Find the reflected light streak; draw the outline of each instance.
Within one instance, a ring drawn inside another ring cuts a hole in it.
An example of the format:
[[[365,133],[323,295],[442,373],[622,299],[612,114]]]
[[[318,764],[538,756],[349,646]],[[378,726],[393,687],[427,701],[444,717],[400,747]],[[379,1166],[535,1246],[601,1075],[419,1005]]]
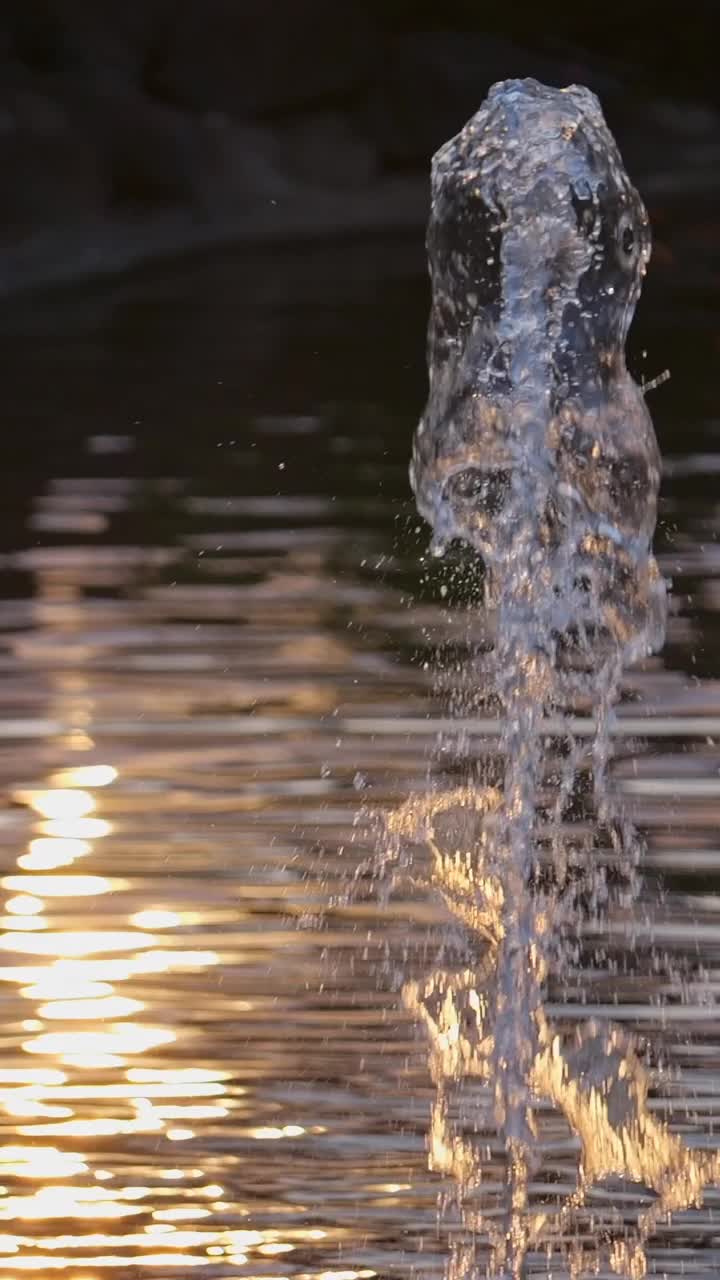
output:
[[[265,1243],[266,1237],[262,1232],[255,1230],[238,1230],[223,1233],[223,1240],[227,1243],[235,1250],[242,1250]]]
[[[45,1019],[80,1020],[89,1019],[122,1018],[139,1011],[145,1007],[144,1003],[131,998],[111,995],[98,998],[94,996],[84,999],[58,999],[42,1005],[37,1011],[39,1017]],[[98,984],[101,988],[107,984]]]
[[[154,1114],[163,1119],[178,1119],[182,1120],[223,1118],[229,1114],[228,1108],[218,1105],[193,1105],[183,1106],[177,1105],[175,1106],[162,1106],[154,1108]]]
[[[113,829],[112,824],[105,819],[85,817],[69,818],[48,820],[37,824],[37,828],[43,836],[62,839],[71,839],[90,840],[102,838],[110,834]]]
[[[19,854],[18,865],[26,872],[50,872],[57,867],[70,867],[76,859],[90,852],[90,847],[85,840],[44,840],[41,844],[50,845],[49,849],[43,850],[34,854]],[[87,845],[86,849],[72,854],[62,846],[67,845]],[[32,844],[40,844],[40,841],[32,841]]]
[[[213,1082],[232,1079],[232,1072],[207,1068],[131,1068],[126,1073],[127,1079],[132,1082],[143,1083],[163,1082],[168,1083],[198,1083]],[[244,1088],[238,1092],[247,1092]]]
[[[21,915],[35,915],[41,913],[44,908],[44,903],[40,898],[22,894],[18,896],[8,899],[5,905],[5,909],[12,914]]]
[[[134,974],[171,972],[184,968],[202,968],[216,965],[221,961],[217,953],[210,951],[202,951],[184,950],[172,951],[152,950],[134,960]],[[159,941],[153,937],[153,942]]]
[[[11,1145],[0,1147],[0,1175],[4,1177],[11,1176],[32,1178],[45,1180],[58,1177],[66,1178],[87,1172],[88,1167],[80,1153],[74,1152],[62,1151],[54,1147]]]
[[[1,949],[58,958],[49,966],[15,966],[0,974],[7,981],[30,984],[20,992],[26,998],[49,1001],[37,1011],[42,1018],[122,1018],[145,1007],[141,1002],[116,996],[106,979],[118,981],[143,973],[163,973],[182,968],[200,969],[220,962],[215,952],[150,950],[121,960],[70,960],[109,951],[156,947],[157,939],[145,932],[95,931],[33,935],[35,920],[15,922],[16,935],[0,941]],[[224,1094],[223,1081],[233,1074],[198,1068],[178,1068],[170,1070],[127,1070],[127,1085],[60,1088],[66,1079],[62,1072],[22,1070],[0,1074],[0,1081],[30,1086],[9,1090],[4,1102],[11,1114],[61,1117],[73,1115],[71,1107],[46,1105],[44,1096],[128,1099],[138,1110],[134,1119],[72,1119],[58,1123],[21,1126],[19,1132],[33,1138],[54,1134],[90,1137],[162,1130],[164,1120],[226,1116],[227,1108],[215,1105],[154,1107],[149,1098],[183,1098]],[[172,1223],[210,1217],[214,1209],[195,1204],[153,1211],[154,1224],[138,1234],[59,1235],[56,1239],[6,1237],[0,1247],[22,1255],[3,1260],[7,1269],[62,1270],[92,1267],[161,1266],[165,1268],[206,1265],[211,1259],[178,1252],[198,1246],[223,1255],[223,1247],[211,1243],[222,1238],[230,1265],[244,1266],[243,1244],[256,1243],[270,1255],[292,1250],[293,1246],[271,1241],[260,1233],[177,1230]],[[92,795],[78,788],[109,785],[118,775],[109,765],[60,770],[51,777],[52,790],[18,792],[16,797],[48,819],[35,827],[43,833],[17,862],[26,873],[50,871],[90,852],[89,840],[110,834],[111,824],[87,816],[96,807]],[[170,1029],[127,1023],[98,1031],[43,1033],[22,1044],[25,1052],[64,1055],[63,1060],[86,1067],[123,1065],[118,1053],[139,1053],[177,1039]],[[120,1202],[157,1194],[156,1188],[129,1188],[115,1192],[101,1187],[81,1188],[43,1186],[32,1196],[14,1196],[0,1203],[0,1217],[47,1218],[118,1218],[143,1212],[140,1206]],[[3,887],[24,894],[7,907],[11,915],[33,915],[43,910],[43,902],[24,891],[30,890],[51,897],[90,896],[107,892],[118,883],[101,877],[30,875],[4,878]],[[71,1177],[88,1170],[79,1153],[32,1145],[0,1148],[0,1170],[21,1177]],[[182,915],[157,908],[136,912],[130,922],[139,930],[173,928],[182,923]],[[140,1247],[140,1256],[57,1257],[59,1250]],[[158,1170],[169,1182],[202,1176],[203,1170]],[[192,1194],[216,1201],[224,1189],[215,1184],[197,1188]],[[171,1142],[194,1138],[192,1129],[178,1127],[166,1131]],[[304,1132],[299,1126],[286,1126],[279,1135],[291,1137]],[[94,1173],[101,1180],[115,1176],[104,1169]],[[29,1019],[25,1026],[42,1030],[42,1023]]]
[[[299,1137],[307,1132],[304,1127],[296,1125],[287,1125],[281,1128],[269,1126],[254,1128],[249,1131],[249,1136],[259,1140],[277,1140],[290,1137]]]
[[[0,1069],[0,1085],[8,1084],[39,1085],[63,1085],[67,1079],[66,1073],[52,1068],[37,1069],[25,1066],[11,1069],[5,1068]]]
[[[111,983],[124,980],[133,976],[137,971],[136,967],[137,961],[135,957],[124,959],[58,959],[48,968],[42,968],[35,971],[41,974],[47,974],[50,981],[55,974],[59,983],[66,982],[70,986],[85,979]]]
[[[175,1041],[176,1033],[169,1029],[130,1023],[124,1023],[98,1031],[47,1032],[25,1042],[22,1047],[26,1052],[54,1055],[72,1054],[76,1057],[97,1053],[124,1054],[142,1053],[148,1049]]]
[[[125,1120],[112,1118],[74,1119],[43,1124],[18,1126],[17,1132],[25,1137],[44,1136],[67,1136],[80,1137],[113,1136],[121,1134],[158,1132],[164,1128],[161,1118],[153,1111],[145,1109],[134,1118]]]
[[[130,923],[140,928],[149,929],[159,929],[176,927],[182,923],[182,917],[176,912],[161,910],[148,909],[139,911],[130,917]]]
[[[55,1090],[51,1086],[38,1091],[38,1095],[45,1099],[92,1100],[154,1098],[217,1097],[226,1092],[221,1084],[214,1082],[199,1082],[191,1087],[178,1083],[166,1083],[158,1082],[145,1084],[140,1087],[136,1084],[99,1084],[95,1083],[66,1085]]]
[[[113,767],[108,765],[87,766],[73,767],[55,772],[49,779],[51,786],[56,788],[101,787],[111,784],[118,776],[117,770]]]
[[[111,984],[104,982],[85,981],[80,979],[68,981],[64,975],[55,975],[52,970],[33,985],[21,988],[19,994],[27,999],[42,1000],[70,999],[79,1000],[94,1000],[99,997],[112,994],[114,989]]]
[[[36,1085],[25,1085],[6,1088],[0,1088],[0,1106],[10,1115],[29,1117],[37,1117],[54,1118],[72,1116],[73,1110],[66,1105],[56,1106],[48,1106],[44,1100],[44,1092],[42,1086]]]
[[[170,1208],[154,1210],[152,1214],[153,1218],[159,1221],[188,1221],[205,1218],[213,1215],[212,1211],[207,1208],[199,1206],[178,1206]]]
[[[72,1109],[64,1106],[50,1106],[26,1095],[13,1098],[5,1097],[0,1099],[0,1103],[7,1114],[20,1118],[30,1118],[35,1117],[44,1119],[67,1117],[73,1114]]]
[[[73,751],[86,751],[94,749],[96,745],[95,741],[85,732],[79,728],[75,728],[58,738],[58,746]]]
[[[123,1067],[126,1063],[126,1058],[113,1054],[105,1053],[87,1053],[80,1055],[65,1053],[60,1060],[66,1065],[84,1070],[90,1069],[105,1070],[116,1067]]]
[[[76,1272],[72,1280],[89,1280],[86,1268],[93,1266],[105,1268],[116,1267],[129,1268],[136,1261],[141,1261],[143,1266],[173,1267],[178,1266],[190,1267],[208,1265],[211,1259],[193,1254],[163,1253],[142,1254],[140,1259],[135,1259],[126,1255],[93,1255],[82,1259],[80,1273]],[[3,1258],[3,1267],[7,1270],[64,1270],[70,1267],[77,1269],[79,1260],[72,1258],[56,1258],[51,1255],[26,1256]]]
[[[145,1206],[122,1203],[122,1201],[140,1199],[150,1194],[149,1188],[128,1188],[112,1191],[94,1187],[80,1188],[60,1185],[51,1187],[41,1187],[35,1193],[25,1196],[11,1196],[1,1202],[0,1209],[0,1219],[7,1220],[20,1218],[26,1220],[60,1219],[77,1218],[81,1219],[116,1218],[137,1215],[146,1211]],[[142,1192],[140,1196],[130,1194],[134,1191]]]
[[[48,925],[48,921],[40,916],[16,916],[10,915],[0,917],[0,928],[12,932],[16,937],[19,932],[23,934],[30,930],[37,931],[47,929]]]
[[[108,930],[104,931],[51,932],[39,937],[28,934],[18,933],[10,937],[0,937],[0,949],[39,955],[51,955],[59,957],[76,957],[110,951],[133,951],[141,947],[150,947],[155,945],[157,941],[153,936],[134,932]],[[135,968],[134,973],[143,971]]]
[[[319,1272],[315,1280],[367,1280],[377,1275],[376,1271],[369,1269],[364,1269],[359,1271],[353,1270],[338,1270]]]
[[[43,817],[49,819],[71,819],[83,817],[91,813],[95,808],[95,800],[91,793],[85,790],[67,789],[54,789],[52,790],[23,790],[13,793],[13,798],[16,802],[27,805],[33,809]]]
[[[104,877],[89,875],[71,874],[49,876],[31,875],[7,876],[2,879],[2,888],[14,891],[28,890],[42,897],[69,897],[94,896],[109,892],[114,887],[124,887],[121,882],[112,883]]]
[[[108,983],[125,979],[134,975],[136,959],[93,959],[58,959],[49,965],[36,965],[0,967],[0,981],[24,983],[33,983],[47,991],[41,998],[50,998],[54,994],[71,994],[82,984]]]

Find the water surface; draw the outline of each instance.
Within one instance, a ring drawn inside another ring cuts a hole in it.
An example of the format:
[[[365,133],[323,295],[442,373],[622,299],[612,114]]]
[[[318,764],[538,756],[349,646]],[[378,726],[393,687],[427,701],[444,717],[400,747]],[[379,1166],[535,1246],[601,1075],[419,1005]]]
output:
[[[198,264],[102,289],[6,305],[0,320],[4,353],[5,462],[0,509],[2,672],[0,711],[3,1026],[0,1275],[137,1276],[355,1277],[442,1273],[459,1220],[437,1212],[444,1178],[428,1171],[426,1137],[434,1092],[423,1035],[399,996],[402,983],[427,972],[448,915],[431,893],[359,894],[350,905],[335,905],[354,869],[372,854],[373,835],[357,812],[399,806],[441,766],[431,750],[443,708],[430,678],[437,648],[459,638],[441,572],[428,563],[405,477],[410,435],[424,394],[422,336],[427,303],[420,250],[394,244]],[[600,1012],[638,1034],[652,1082],[650,1107],[692,1150],[715,1151],[719,1100],[720,704],[716,390],[710,361],[718,335],[704,296],[670,265],[652,277],[634,342],[637,376],[671,365],[674,379],[654,395],[653,412],[667,466],[658,547],[661,569],[673,582],[666,649],[625,678],[616,771],[647,844],[642,892],[628,925],[608,940],[613,979],[589,971],[547,1005],[552,1018],[582,1020]],[[720,1267],[715,1220],[720,1188],[708,1186],[703,1204],[656,1222],[646,1248],[649,1275],[712,1277]],[[564,1229],[580,1242],[632,1240],[653,1193],[630,1183],[603,1189]],[[549,1113],[540,1197],[559,1207],[575,1180],[579,1146],[564,1122]],[[549,1274],[541,1245],[528,1258],[528,1276]],[[487,737],[488,724],[470,723],[468,743]]]

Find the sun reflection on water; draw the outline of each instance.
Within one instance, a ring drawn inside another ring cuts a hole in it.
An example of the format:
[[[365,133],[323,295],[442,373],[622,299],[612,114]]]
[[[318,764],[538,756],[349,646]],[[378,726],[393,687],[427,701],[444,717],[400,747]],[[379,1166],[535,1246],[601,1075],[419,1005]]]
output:
[[[45,819],[62,820],[81,818],[91,813],[95,807],[95,800],[91,793],[83,789],[63,788],[59,789],[28,791],[21,790],[14,793],[14,799],[19,803],[28,805]]]
[[[44,937],[35,937],[29,934],[16,933],[9,937],[0,937],[0,949],[16,952],[25,952],[38,955],[48,955],[60,958],[81,957],[109,951],[131,951],[138,947],[150,947],[157,941],[154,937],[142,933],[134,934],[128,931],[112,930],[84,931],[79,930],[47,933]]]
[[[187,916],[160,904],[140,909],[123,905],[132,883],[120,878],[57,871],[93,854],[95,843],[114,833],[112,824],[98,815],[94,788],[111,787],[119,778],[114,766],[101,764],[55,770],[44,787],[17,790],[12,798],[39,816],[28,846],[17,855],[18,873],[5,875],[0,883],[7,896],[0,949],[16,957],[34,956],[35,963],[12,962],[0,969],[0,981],[17,986],[18,994],[35,1008],[22,1025],[29,1034],[17,1045],[20,1053],[45,1059],[47,1066],[12,1064],[0,1070],[0,1112],[19,1121],[13,1128],[21,1142],[0,1147],[0,1178],[36,1180],[38,1188],[26,1194],[17,1186],[0,1193],[0,1219],[6,1223],[64,1221],[63,1234],[0,1236],[3,1271],[53,1271],[81,1267],[83,1280],[90,1280],[89,1268],[142,1266],[172,1268],[210,1264],[217,1251],[232,1266],[243,1266],[247,1247],[277,1255],[293,1248],[267,1233],[229,1230],[211,1225],[224,1201],[222,1185],[204,1181],[201,1168],[158,1167],[162,1142],[182,1145],[196,1136],[188,1121],[222,1122],[245,1091],[234,1087],[231,1100],[227,1093],[231,1072],[198,1065],[136,1065],[141,1054],[161,1052],[178,1040],[176,1029],[153,1019],[150,1000],[119,991],[116,984],[177,972],[200,971],[220,961],[214,951],[159,946],[153,930],[174,930]],[[153,1178],[168,1185],[123,1185],[117,1171],[94,1165],[94,1146],[83,1152],[64,1147],[64,1141],[108,1139],[152,1136]],[[125,1233],[72,1234],[66,1230],[71,1219],[131,1219],[149,1211],[153,1220],[141,1229]],[[94,899],[107,899],[102,925],[93,920]],[[207,1229],[174,1225],[208,1221]],[[53,1136],[59,1146],[44,1145]]]
[[[74,788],[93,788],[107,786],[116,780],[118,776],[117,770],[109,765],[97,765],[93,766],[76,766],[61,770],[51,775],[49,781],[52,787],[61,789]]]
[[[12,914],[23,915],[34,915],[42,912],[44,908],[44,904],[42,900],[24,893],[7,900],[5,904],[5,910]],[[4,887],[11,887],[7,885]]]
[[[140,1053],[163,1044],[167,1044],[176,1038],[175,1032],[168,1028],[154,1027],[130,1022],[126,1023],[106,1025],[104,1030],[73,1030],[42,1033],[33,1039],[24,1042],[23,1047],[29,1053],[56,1055],[62,1058],[68,1053],[76,1057],[85,1053],[107,1053],[120,1055]]]
[[[38,1015],[44,1019],[80,1020],[96,1018],[122,1018],[145,1008],[143,1002],[126,997],[109,995],[103,997],[98,990],[88,990],[94,984],[88,984],[84,998],[52,999],[38,1008]],[[96,987],[113,989],[107,984],[95,984]]]
[[[72,840],[89,841],[102,838],[110,834],[113,829],[111,823],[105,819],[85,817],[66,818],[54,819],[37,823],[37,829],[41,835],[37,838],[47,837],[60,840],[65,839]],[[31,849],[35,849],[35,841],[31,841]]]
[[[24,891],[44,897],[76,897],[93,896],[109,892],[113,886],[107,878],[90,875],[72,875],[46,876],[27,874],[20,876],[7,876],[2,879],[2,888],[15,891]]]
[[[147,909],[136,913],[130,917],[130,923],[142,929],[163,929],[176,927],[182,923],[182,916],[175,912]]]

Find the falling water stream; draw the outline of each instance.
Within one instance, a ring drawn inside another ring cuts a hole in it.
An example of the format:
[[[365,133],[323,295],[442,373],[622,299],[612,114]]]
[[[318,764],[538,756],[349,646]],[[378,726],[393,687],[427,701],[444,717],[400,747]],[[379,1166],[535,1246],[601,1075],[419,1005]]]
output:
[[[577,1277],[590,1265],[637,1277],[646,1274],[644,1243],[659,1215],[698,1203],[704,1186],[720,1172],[718,1156],[693,1153],[648,1111],[648,1080],[631,1035],[598,1017],[558,1023],[545,1011],[548,988],[569,989],[581,967],[603,970],[611,955],[597,940],[616,929],[632,930],[640,840],[611,780],[610,731],[623,665],[648,655],[663,642],[665,587],[651,552],[661,465],[643,394],[626,370],[624,344],[649,255],[649,222],[593,95],[583,88],[551,90],[531,80],[496,84],[480,111],[435,155],[428,246],[433,295],[429,337],[429,400],[415,438],[411,477],[419,508],[434,529],[433,554],[464,556],[466,584],[475,562],[474,610],[493,611],[492,639],[472,644],[444,682],[454,690],[454,711],[468,718],[490,701],[500,722],[491,773],[488,742],[455,753],[452,783],[411,799],[386,819],[391,846],[399,854],[403,838],[425,839],[431,854],[429,875],[463,934],[454,969],[444,965],[404,986],[405,1001],[427,1027],[435,1090],[430,1141],[430,1167],[454,1177],[465,1234],[452,1255],[451,1277],[525,1276],[528,1249],[542,1240],[549,1255],[559,1248]],[[543,1111],[559,1110],[579,1143],[577,1180],[563,1197],[544,1176]],[[591,1255],[565,1228],[597,1185],[606,1188],[609,1226]],[[640,1183],[655,1195],[632,1235],[612,1233],[613,1195],[627,1183]],[[582,708],[592,716],[592,734],[581,743],[569,719]],[[493,1130],[505,1154],[501,1184],[490,1156]]]

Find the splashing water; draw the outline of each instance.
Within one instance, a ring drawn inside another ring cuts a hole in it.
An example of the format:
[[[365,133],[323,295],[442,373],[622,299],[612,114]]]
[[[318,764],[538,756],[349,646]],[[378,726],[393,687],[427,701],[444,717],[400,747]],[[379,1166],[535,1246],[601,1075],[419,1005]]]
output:
[[[453,1179],[463,1227],[450,1266],[450,1277],[525,1276],[530,1248],[560,1249],[573,1276],[590,1263],[568,1229],[594,1183],[616,1179],[640,1183],[655,1194],[634,1235],[608,1241],[607,1264],[615,1275],[645,1275],[644,1243],[662,1214],[698,1202],[705,1184],[720,1174],[717,1157],[688,1150],[648,1109],[648,1076],[631,1035],[597,1019],[554,1027],[545,1009],[548,988],[560,993],[577,980],[584,962],[602,963],[609,926],[631,928],[640,840],[609,776],[610,729],[622,668],[662,646],[666,593],[651,550],[661,463],[644,397],[625,367],[624,344],[649,256],[649,221],[593,95],[579,86],[557,91],[527,79],[496,84],[476,116],[434,156],[427,242],[433,295],[429,332],[429,399],[415,438],[410,476],[419,510],[432,527],[435,556],[469,560],[493,631],[491,647],[473,641],[474,609],[469,608],[466,658],[450,679],[453,709],[466,716],[490,702],[502,722],[499,750],[442,746],[450,779],[387,816],[384,861],[401,860],[418,880],[426,873],[402,851],[420,838],[430,850],[430,878],[461,935],[457,963],[405,984],[404,999],[430,1034],[430,1064],[436,1091],[430,1134],[430,1165]],[[548,1109],[563,1116],[580,1147],[577,1185],[543,1188],[541,1122]],[[594,712],[594,735],[588,744],[546,726],[581,708]],[[484,1173],[498,1140],[504,1153],[505,1180],[500,1186]]]

